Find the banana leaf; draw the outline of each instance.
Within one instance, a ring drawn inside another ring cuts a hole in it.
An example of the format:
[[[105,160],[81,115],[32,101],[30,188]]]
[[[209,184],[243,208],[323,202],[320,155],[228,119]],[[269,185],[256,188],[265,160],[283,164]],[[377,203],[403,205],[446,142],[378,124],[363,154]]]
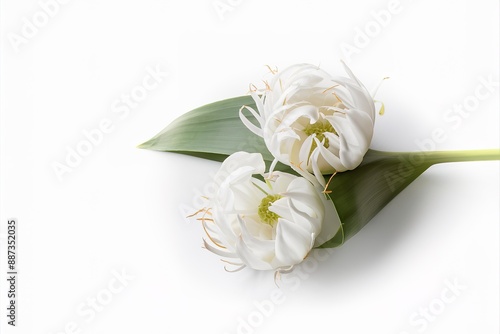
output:
[[[341,220],[341,227],[333,238],[323,243],[320,247],[337,247],[356,234],[386,205],[429,167],[438,163],[487,160],[500,160],[500,149],[493,150],[416,152],[388,152],[369,150],[360,166],[353,170],[340,173],[334,176],[328,186],[329,195]],[[261,138],[250,132],[240,120],[239,113],[240,107],[244,105],[257,109],[251,96],[242,96],[209,104],[193,110],[179,117],[157,135],[139,146],[139,148],[184,154],[217,161],[222,161],[231,154],[238,151],[245,151],[251,153],[261,153],[268,166],[274,159]],[[288,166],[278,164],[276,170],[294,173]],[[250,115],[247,119],[254,121]]]

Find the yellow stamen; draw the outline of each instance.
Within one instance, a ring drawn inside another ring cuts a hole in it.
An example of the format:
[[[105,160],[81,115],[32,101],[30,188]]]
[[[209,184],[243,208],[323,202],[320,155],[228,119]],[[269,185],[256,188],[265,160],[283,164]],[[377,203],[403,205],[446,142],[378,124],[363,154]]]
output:
[[[331,176],[325,186],[324,191],[323,189],[323,194],[329,194],[333,192],[329,190],[327,190],[327,189],[330,183],[333,178],[337,173],[336,170]]]
[[[269,207],[276,201],[283,197],[279,195],[269,195],[265,197],[264,197],[261,202],[258,208],[258,214],[260,218],[263,222],[272,226],[277,223],[279,216],[279,215],[269,210]]]

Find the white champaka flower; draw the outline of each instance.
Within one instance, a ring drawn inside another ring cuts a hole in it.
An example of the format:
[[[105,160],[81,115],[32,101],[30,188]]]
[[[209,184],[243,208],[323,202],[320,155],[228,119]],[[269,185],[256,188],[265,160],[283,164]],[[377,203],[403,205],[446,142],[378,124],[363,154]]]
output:
[[[240,118],[248,129],[264,139],[267,147],[277,161],[290,166],[303,176],[311,180],[315,177],[321,185],[325,186],[324,175],[355,169],[361,162],[368,149],[372,139],[376,112],[373,98],[347,66],[343,63],[345,69],[350,77],[333,76],[311,64],[297,64],[280,71],[271,70],[274,76],[263,91],[251,91],[258,110],[244,105],[240,111]],[[245,108],[257,119],[258,127],[242,113]]]
[[[208,207],[198,211],[204,215],[200,219],[206,234],[204,241],[205,248],[222,257],[225,263],[236,266],[234,272],[247,266],[257,270],[282,270],[289,269],[304,260],[314,246],[318,246],[333,236],[340,226],[340,221],[332,203],[326,200],[325,196],[305,178],[277,171],[271,175],[265,174],[265,163],[260,153],[236,152],[226,159],[215,176],[215,192],[208,200]],[[326,213],[329,219],[328,224],[323,224]]]

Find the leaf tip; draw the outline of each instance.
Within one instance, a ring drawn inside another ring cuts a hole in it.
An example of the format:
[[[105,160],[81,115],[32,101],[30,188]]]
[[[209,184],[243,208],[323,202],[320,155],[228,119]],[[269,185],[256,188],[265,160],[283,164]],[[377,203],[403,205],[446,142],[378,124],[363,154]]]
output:
[[[141,149],[147,149],[151,147],[150,142],[151,141],[147,141],[143,143],[136,146],[136,148]]]

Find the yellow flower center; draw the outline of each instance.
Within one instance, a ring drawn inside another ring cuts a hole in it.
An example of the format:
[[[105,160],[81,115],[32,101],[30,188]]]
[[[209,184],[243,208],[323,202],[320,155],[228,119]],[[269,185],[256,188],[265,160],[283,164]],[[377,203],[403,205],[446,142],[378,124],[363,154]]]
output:
[[[277,223],[278,219],[280,216],[275,213],[270,211],[269,209],[270,205],[279,199],[283,197],[279,195],[269,195],[265,197],[264,197],[261,202],[258,208],[258,214],[260,218],[263,222],[272,226]]]
[[[315,123],[307,125],[303,130],[306,135],[309,136],[316,133],[316,137],[321,143],[324,139],[324,147],[327,148],[329,147],[329,140],[325,137],[324,133],[327,132],[337,135],[337,133],[333,127],[330,122],[325,120],[326,121],[319,121]],[[311,153],[317,146],[316,141],[313,141],[311,149]]]

